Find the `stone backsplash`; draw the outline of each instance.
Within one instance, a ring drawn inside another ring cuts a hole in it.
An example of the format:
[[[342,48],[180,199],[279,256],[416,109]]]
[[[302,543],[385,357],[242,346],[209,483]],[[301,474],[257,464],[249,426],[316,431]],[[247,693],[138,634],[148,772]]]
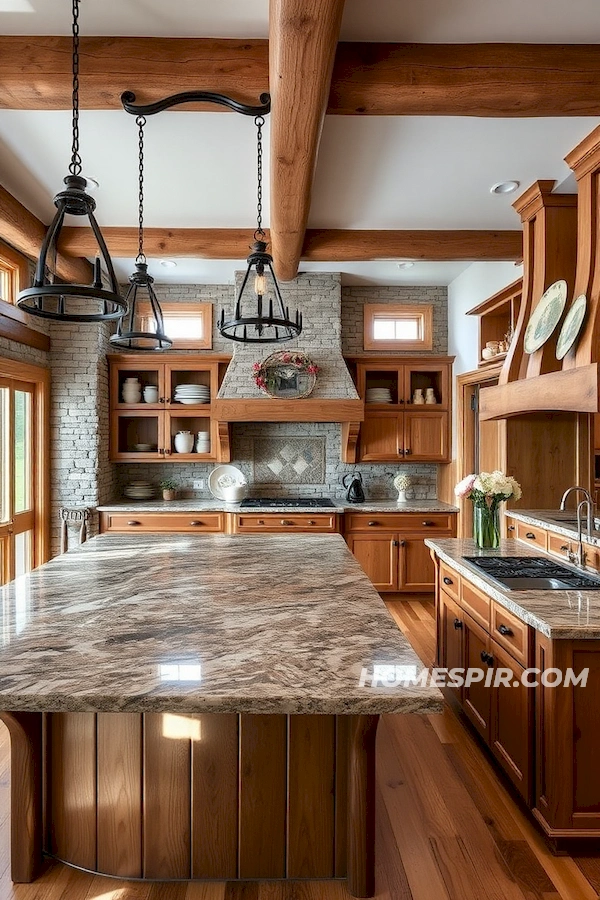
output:
[[[341,481],[346,473],[356,471],[362,474],[367,499],[393,499],[397,493],[392,484],[393,477],[400,471],[414,478],[414,483],[407,493],[408,499],[437,499],[437,469],[435,465],[422,464],[406,465],[390,463],[348,465],[341,462],[341,426],[333,423],[241,423],[233,425],[232,464],[242,470],[251,485],[252,494],[258,496],[310,496],[325,495],[341,499],[346,495]],[[203,463],[158,463],[149,465],[135,464],[117,464],[117,484],[120,494],[130,480],[147,479],[158,485],[163,478],[175,479],[182,496],[206,499],[210,497],[206,481],[215,465]],[[205,484],[204,490],[193,490],[193,482],[203,479]]]

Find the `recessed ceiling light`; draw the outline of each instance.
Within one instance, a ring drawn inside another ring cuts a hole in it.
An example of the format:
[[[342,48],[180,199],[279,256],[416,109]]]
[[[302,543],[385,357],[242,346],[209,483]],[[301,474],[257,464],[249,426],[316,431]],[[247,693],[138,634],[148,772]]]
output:
[[[412,261],[404,261],[396,264],[399,269],[409,269],[411,268],[416,264]]]
[[[511,180],[507,181],[501,182],[495,184],[490,188],[490,192],[494,194],[507,194],[512,193],[518,189],[520,185],[520,182],[515,180]]]
[[[165,268],[173,268],[177,267],[177,263],[173,260],[165,259],[161,260],[160,261],[160,265]]]
[[[86,181],[86,189],[89,191],[94,191],[98,189],[100,185],[97,179],[83,175]]]

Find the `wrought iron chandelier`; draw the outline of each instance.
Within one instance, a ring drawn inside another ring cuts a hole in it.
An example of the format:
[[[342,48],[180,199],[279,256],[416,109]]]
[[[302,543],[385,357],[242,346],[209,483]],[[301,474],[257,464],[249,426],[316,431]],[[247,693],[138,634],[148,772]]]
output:
[[[267,253],[266,235],[262,227],[262,127],[265,121],[262,115],[256,115],[255,122],[257,129],[257,227],[247,260],[248,266],[236,300],[233,318],[225,320],[225,310],[221,312],[218,328],[223,337],[240,343],[281,343],[295,338],[302,332],[302,314],[297,309],[293,320],[283,301],[273,268],[271,255]]]
[[[33,286],[20,292],[17,298],[17,306],[34,316],[64,322],[99,322],[119,319],[127,310],[126,302],[122,297],[109,253],[94,214],[96,204],[94,199],[86,193],[87,180],[81,175],[82,165],[79,150],[79,0],[72,0],[72,149],[69,173],[64,180],[66,188],[55,196],[54,201],[57,211],[43,242],[36,268]],[[97,243],[99,252],[94,264],[93,281],[89,284],[56,284],[49,264],[55,261],[59,237],[67,214],[87,217]],[[102,282],[102,263],[108,275],[109,287],[105,289]]]
[[[120,349],[128,349],[142,351],[157,351],[170,349],[172,342],[165,334],[162,311],[153,287],[154,279],[149,274],[143,245],[144,241],[144,127],[147,119],[140,115],[135,118],[138,126],[138,252],[135,263],[136,270],[129,278],[130,286],[125,299],[128,306],[128,311],[118,324],[117,331],[109,339],[111,345]]]

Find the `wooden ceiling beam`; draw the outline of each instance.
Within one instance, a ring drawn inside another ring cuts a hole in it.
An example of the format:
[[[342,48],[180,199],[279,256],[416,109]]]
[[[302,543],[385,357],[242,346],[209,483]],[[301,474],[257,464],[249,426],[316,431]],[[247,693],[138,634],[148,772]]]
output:
[[[0,238],[32,260],[36,260],[48,228],[34,215],[21,204],[16,198],[0,185]],[[56,264],[57,275],[64,281],[76,283],[87,283],[91,281],[92,270],[88,261],[80,257],[85,254],[65,255],[61,254],[57,255]],[[92,256],[96,251],[96,245],[93,250],[89,252]]]
[[[420,44],[347,42],[337,46],[327,113],[342,115],[458,115],[504,117],[599,115],[600,111],[600,56],[597,45],[497,44]],[[135,90],[142,104],[182,90],[201,89],[220,91],[248,103],[255,103],[260,93],[268,89],[268,41],[261,40],[113,37],[82,37],[81,42],[81,106],[90,109],[119,109],[122,90]],[[71,39],[65,36],[0,36],[0,108],[29,109],[69,109],[71,104]]]
[[[521,261],[522,253],[522,231],[481,231],[473,230],[443,231],[307,229],[300,257],[306,261],[340,262],[406,259],[433,261],[496,261],[500,260]],[[144,247],[148,257],[220,259],[242,259],[247,254],[252,232],[248,229],[173,229],[145,228]],[[137,254],[137,228],[105,227],[102,232],[112,256],[130,258]],[[91,255],[94,251],[93,238],[87,229],[66,226],[62,231],[60,248],[62,253],[77,256]]]
[[[272,104],[270,128],[270,153],[271,213],[270,218],[271,248],[276,276],[283,281],[292,280],[297,274],[310,209],[311,193],[319,146],[329,96],[333,66],[345,0],[269,0],[269,81]]]

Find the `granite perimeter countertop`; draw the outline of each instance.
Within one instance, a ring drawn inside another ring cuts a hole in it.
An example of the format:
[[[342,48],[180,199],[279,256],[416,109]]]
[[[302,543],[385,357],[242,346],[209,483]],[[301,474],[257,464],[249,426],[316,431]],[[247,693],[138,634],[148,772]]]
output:
[[[98,536],[1,589],[0,709],[20,711],[133,711],[360,714],[436,712],[442,709],[442,696],[436,687],[407,682],[388,686],[372,678],[383,671],[422,672],[422,665],[340,535],[153,535],[109,535]]]
[[[130,512],[147,513],[167,512],[171,513],[184,512],[194,513],[219,511],[251,514],[260,513],[267,514],[294,513],[333,513],[342,514],[346,512],[387,513],[431,513],[435,512],[450,513],[458,512],[458,508],[437,500],[409,500],[403,503],[399,503],[393,500],[375,500],[353,505],[343,500],[333,500],[335,506],[313,507],[291,507],[283,505],[275,507],[263,507],[241,508],[239,503],[227,503],[215,499],[209,500],[187,499],[186,500],[164,501],[155,500],[145,501],[123,500],[97,507],[99,512],[118,513],[126,513]]]
[[[517,540],[502,540],[499,549],[479,549],[472,539],[425,539],[426,545],[435,551],[440,559],[452,567],[477,587],[526,623],[552,639],[600,639],[600,590],[546,590],[512,591],[503,588],[490,580],[473,568],[464,560],[463,556],[547,557],[558,563],[560,562],[537,548],[530,547]]]
[[[573,539],[578,540],[578,531],[576,521],[577,514],[575,509],[562,510],[520,510],[511,508],[505,511],[505,514],[517,520],[533,527],[540,527],[557,534]],[[584,513],[582,521],[583,526],[582,533],[583,542],[595,546],[600,546],[600,530],[596,528],[591,535],[587,535],[587,519]],[[599,525],[597,517],[595,523]]]

